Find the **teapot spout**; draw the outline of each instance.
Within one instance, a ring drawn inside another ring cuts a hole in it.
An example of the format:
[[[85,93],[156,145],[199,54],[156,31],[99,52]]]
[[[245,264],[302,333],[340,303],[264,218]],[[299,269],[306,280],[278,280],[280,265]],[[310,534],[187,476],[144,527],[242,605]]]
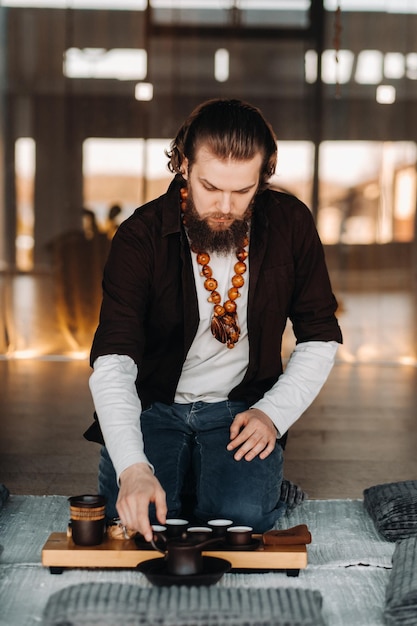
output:
[[[220,539],[218,538],[220,537],[215,537],[211,538],[195,544],[191,544],[194,545],[192,546],[201,550],[211,545],[218,544]]]

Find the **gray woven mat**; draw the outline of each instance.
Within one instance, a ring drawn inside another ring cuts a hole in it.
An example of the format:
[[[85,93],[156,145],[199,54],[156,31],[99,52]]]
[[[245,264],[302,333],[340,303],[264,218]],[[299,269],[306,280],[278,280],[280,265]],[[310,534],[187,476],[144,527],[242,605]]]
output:
[[[377,485],[369,488],[364,491],[364,506],[373,520],[377,529],[382,536],[389,541],[396,541],[410,537],[417,534],[417,480],[409,480],[400,482]]]
[[[395,626],[399,625],[408,626],[415,626],[417,623],[417,536],[397,542],[393,557],[393,567],[387,587],[386,592],[386,607],[384,613],[384,617],[386,625]]]
[[[326,626],[321,613],[322,597],[318,591],[294,588],[254,588],[186,587],[182,586],[142,588],[132,585],[109,583],[93,583],[81,585],[73,585],[51,595],[43,613],[43,626],[105,626],[109,625],[138,626]]]

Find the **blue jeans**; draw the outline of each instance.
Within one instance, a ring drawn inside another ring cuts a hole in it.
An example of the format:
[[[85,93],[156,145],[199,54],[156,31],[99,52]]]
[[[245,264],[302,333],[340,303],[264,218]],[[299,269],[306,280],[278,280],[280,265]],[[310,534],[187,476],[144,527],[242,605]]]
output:
[[[230,426],[236,414],[247,409],[243,402],[224,401],[217,403],[166,404],[156,403],[141,413],[141,425],[146,456],[155,468],[155,474],[166,493],[168,512],[168,517],[178,517],[182,514],[182,496],[191,472],[194,478],[195,504],[193,513],[194,519],[203,522],[213,518],[230,518],[237,524],[251,525],[258,534],[270,529],[287,508],[279,499],[283,474],[283,451],[278,442],[273,452],[263,461],[257,456],[251,461],[236,461],[226,447],[230,439]],[[107,497],[107,513],[109,517],[117,517],[116,504],[118,489],[115,472],[107,450],[102,448],[99,469],[99,492]],[[150,522],[156,522],[154,507],[150,505]]]

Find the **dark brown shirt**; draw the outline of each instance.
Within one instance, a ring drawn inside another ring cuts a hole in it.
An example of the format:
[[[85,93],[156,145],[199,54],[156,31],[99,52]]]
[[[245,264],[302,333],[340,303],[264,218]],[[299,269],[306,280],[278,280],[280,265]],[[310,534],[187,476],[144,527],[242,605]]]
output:
[[[104,272],[101,315],[91,351],[91,365],[98,356],[110,354],[129,355],[138,366],[137,390],[144,408],[156,401],[172,404],[182,367],[198,327],[198,305],[189,246],[181,221],[179,201],[180,180],[174,179],[166,194],[137,209],[117,230]],[[309,209],[295,197],[267,189],[256,197],[251,224],[249,262],[250,270],[247,321],[249,341],[249,364],[242,382],[230,391],[229,398],[254,403],[272,386],[283,371],[281,356],[282,338],[288,317],[292,323],[297,343],[309,341],[343,341],[335,313],[338,304],[332,292],[322,246]]]

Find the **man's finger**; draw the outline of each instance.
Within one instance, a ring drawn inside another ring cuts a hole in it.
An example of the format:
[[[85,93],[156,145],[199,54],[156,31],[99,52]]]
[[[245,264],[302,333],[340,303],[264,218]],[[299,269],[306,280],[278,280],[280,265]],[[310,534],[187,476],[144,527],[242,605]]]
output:
[[[263,451],[268,443],[267,439],[259,435],[259,433],[255,433],[245,441],[240,447],[234,456],[235,460],[241,460],[244,456],[247,460],[251,460],[258,454]],[[249,459],[248,455],[252,455]]]
[[[239,413],[241,414],[236,414],[236,415],[230,427],[230,437],[231,439],[235,439],[239,434],[241,430],[241,428],[247,424],[247,421],[243,413]]]
[[[161,492],[157,491],[155,498],[155,504],[156,514],[157,518],[161,524],[165,524],[166,520],[167,510],[165,494],[162,490]]]

